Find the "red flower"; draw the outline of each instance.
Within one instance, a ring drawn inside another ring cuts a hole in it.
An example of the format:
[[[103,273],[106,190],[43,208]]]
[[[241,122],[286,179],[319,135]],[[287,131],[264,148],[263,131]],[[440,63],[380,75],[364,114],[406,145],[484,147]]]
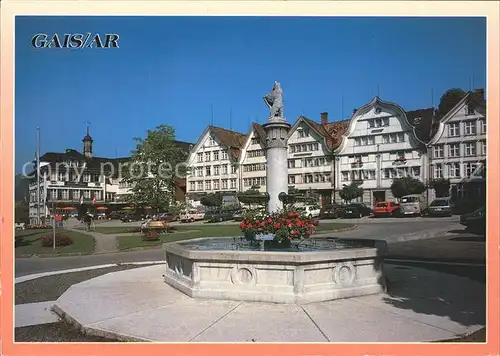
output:
[[[260,225],[263,226],[265,225],[265,221],[262,221]]]
[[[261,222],[257,219],[256,218],[255,223],[259,224],[257,223]]]
[[[269,222],[267,223],[272,223],[272,219],[270,218],[269,217],[267,221]]]
[[[245,226],[244,222],[241,222],[240,225],[240,227],[242,230]]]
[[[279,229],[281,225],[280,223],[276,223],[275,226],[276,229]]]
[[[286,220],[287,224],[291,224],[291,220],[289,219]]]
[[[252,223],[248,224],[248,228],[250,229],[254,226],[251,224]]]

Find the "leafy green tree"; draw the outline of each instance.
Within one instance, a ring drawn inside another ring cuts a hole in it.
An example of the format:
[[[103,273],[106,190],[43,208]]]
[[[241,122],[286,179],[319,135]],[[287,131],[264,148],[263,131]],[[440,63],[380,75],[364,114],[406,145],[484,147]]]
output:
[[[206,195],[203,196],[200,201],[201,204],[207,207],[218,207],[222,206],[223,198],[222,194],[218,193],[210,193]]]
[[[264,205],[266,204],[268,199],[266,195],[259,192],[259,190],[260,186],[254,185],[256,186],[253,186],[249,189],[243,192],[238,193],[237,195],[238,201],[244,204],[249,204],[251,209],[253,203],[254,204],[260,204]]]
[[[131,185],[131,193],[127,197],[127,201],[137,206],[150,206],[158,212],[168,210],[173,201],[173,191],[175,178],[185,176],[186,168],[185,164],[186,156],[186,152],[175,143],[175,129],[169,125],[160,125],[154,130],[148,130],[147,134],[145,138],[133,138],[137,143],[136,147],[132,152],[131,160],[125,168],[123,172],[124,180]]]
[[[461,99],[467,94],[462,90],[457,88],[453,88],[448,90],[441,96],[437,114],[439,118],[443,117],[445,115],[456,106]]]
[[[394,179],[391,185],[391,191],[394,197],[400,198],[406,195],[415,194],[419,194],[423,193],[426,189],[425,185],[419,180],[415,178],[411,177],[403,177]]]
[[[447,197],[449,196],[450,188],[451,184],[449,179],[442,178],[439,178],[435,179],[431,179],[429,183],[429,187],[435,191],[436,198]]]
[[[354,182],[349,185],[344,184],[342,189],[339,192],[339,196],[346,202],[348,202],[362,196],[363,194],[363,189],[361,188],[359,183]]]

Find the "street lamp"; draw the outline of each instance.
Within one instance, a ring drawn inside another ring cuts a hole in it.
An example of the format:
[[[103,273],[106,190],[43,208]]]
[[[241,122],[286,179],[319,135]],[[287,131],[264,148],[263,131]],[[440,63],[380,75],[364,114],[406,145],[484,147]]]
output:
[[[55,205],[55,199],[53,202],[50,195],[47,195],[47,199],[46,201],[48,206],[51,202],[52,204],[52,212],[53,220],[52,218],[53,236],[53,249],[55,252],[56,246],[56,224]]]

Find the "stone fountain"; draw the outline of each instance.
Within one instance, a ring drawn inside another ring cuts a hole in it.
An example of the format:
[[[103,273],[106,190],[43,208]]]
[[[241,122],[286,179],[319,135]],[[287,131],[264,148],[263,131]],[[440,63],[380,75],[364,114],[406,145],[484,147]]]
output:
[[[380,240],[352,240],[332,238],[313,239],[309,242],[284,249],[265,250],[246,241],[242,237],[214,238],[207,237],[199,239],[163,244],[166,255],[166,272],[164,276],[166,283],[194,298],[201,298],[297,304],[323,301],[378,293],[384,290],[382,267],[383,255],[386,248],[385,242]],[[286,122],[283,112],[283,93],[279,82],[275,82],[271,93],[265,95],[264,100],[270,111],[267,123],[263,125],[266,133],[265,145],[267,166],[267,175],[268,212],[272,213],[282,208],[288,192],[287,142],[290,124]]]

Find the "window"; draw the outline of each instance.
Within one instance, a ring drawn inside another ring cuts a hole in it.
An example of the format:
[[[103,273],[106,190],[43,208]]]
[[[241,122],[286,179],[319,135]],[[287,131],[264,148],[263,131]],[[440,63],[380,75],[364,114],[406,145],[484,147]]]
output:
[[[218,161],[219,159],[219,151],[214,151],[213,154],[214,161]]]
[[[236,189],[236,179],[231,179],[230,181],[231,189]]]
[[[80,197],[80,191],[78,190],[73,190],[73,199],[79,199]]]
[[[465,156],[474,156],[476,153],[476,146],[475,142],[470,142],[465,144]]]
[[[204,182],[200,181],[198,182],[197,183],[197,190],[202,191],[203,189],[203,183]]]
[[[197,167],[195,171],[196,174],[194,175],[198,177],[203,177],[203,167]]]
[[[394,133],[383,135],[383,142],[386,143],[393,143],[404,142],[405,138],[405,134],[402,132],[400,133]]]
[[[206,168],[205,166],[205,176],[209,177],[210,175],[211,177],[211,166],[207,166]]]
[[[460,135],[459,123],[450,123],[448,127],[449,135],[451,137],[455,137]]]
[[[237,172],[237,165],[232,165],[231,168],[231,174],[236,174]]]
[[[481,141],[481,153],[482,155],[486,155],[487,145],[486,146],[486,141]]]
[[[347,171],[343,171],[342,174],[342,181],[348,181],[349,179],[349,172]]]
[[[259,137],[253,137],[251,140],[251,144],[253,145],[261,143],[260,142],[260,141]]]
[[[251,158],[264,156],[264,150],[250,150],[252,151],[248,151],[248,157]]]
[[[419,177],[420,175],[420,167],[416,166],[412,167],[411,168],[411,173],[413,177]]]
[[[305,138],[307,136],[304,130],[300,129],[298,131],[298,137],[301,138]]]
[[[288,168],[295,168],[295,160],[288,160]]]
[[[451,163],[449,173],[450,173],[450,177],[455,178],[460,176],[460,164],[458,163]]]
[[[314,143],[313,145],[314,149],[314,151],[318,151],[319,149],[319,144],[318,143]]]
[[[69,198],[69,191],[66,189],[64,189],[61,191],[62,195],[62,199],[64,200],[68,200]]]
[[[450,144],[449,149],[449,157],[458,157],[460,154],[460,148],[459,144]]]
[[[295,184],[295,176],[293,175],[289,175],[288,178],[288,184]]]
[[[206,181],[205,184],[205,189],[207,190],[211,190],[211,181]]]
[[[203,153],[197,153],[197,161],[199,162],[203,162]]]
[[[95,191],[94,194],[95,199],[97,200],[101,200],[101,191]]]
[[[433,157],[436,158],[443,158],[443,146],[441,145],[437,145],[439,146],[434,146],[433,151]]]
[[[473,115],[475,114],[475,110],[473,105],[472,104],[468,104],[466,107],[466,114],[469,115]]]
[[[90,199],[90,191],[88,190],[84,190],[84,198],[89,199]]]
[[[319,175],[317,174],[316,173],[313,177],[314,179],[314,183],[319,183],[320,181]]]
[[[219,180],[214,180],[213,182],[213,186],[214,190],[218,190],[220,189],[219,186]]]
[[[227,175],[228,173],[228,167],[227,165],[223,165],[222,168],[222,173],[223,175]]]
[[[476,133],[476,121],[466,121],[464,124],[465,130],[465,134],[468,135],[472,135]]]
[[[369,123],[369,128],[376,128],[385,127],[389,126],[389,118],[376,118],[378,119],[369,120],[368,125]]]
[[[290,145],[289,147],[290,151],[290,153],[295,153],[295,151],[296,147],[294,145]]]
[[[251,185],[251,179],[246,178],[244,179],[243,180],[244,187],[250,187]]]
[[[374,143],[374,136],[363,136],[365,137],[361,137],[355,138],[355,144],[356,146],[360,146],[373,145]]]
[[[313,176],[311,174],[307,174],[303,177],[305,178],[305,183],[312,183],[313,181]]]
[[[195,184],[195,182],[190,182],[190,191],[194,191],[196,189]]]
[[[228,189],[228,181],[227,179],[223,179],[221,182],[222,188],[224,190]]]
[[[434,178],[441,178],[443,177],[442,166],[441,164],[436,164],[434,167]]]
[[[466,177],[470,177],[476,168],[476,164],[474,163],[467,163],[465,166],[465,171]]]
[[[398,151],[396,154],[397,159],[404,159],[405,157],[405,152],[403,151]]]
[[[83,182],[87,182],[86,183],[90,182],[90,175],[88,174],[84,174],[83,177]]]
[[[50,197],[52,200],[56,200],[57,198],[57,190],[55,189],[51,189],[50,192]],[[36,194],[35,197],[36,199]]]
[[[482,133],[485,134],[487,133],[487,127],[485,119],[484,118],[481,122]]]
[[[205,161],[208,162],[211,160],[211,152],[205,152]]]
[[[209,139],[209,146],[214,146],[215,144],[215,142],[213,138],[211,136]]]
[[[375,170],[367,170],[369,171],[364,171],[364,177],[362,178],[370,180],[375,180]]]
[[[214,168],[214,174],[215,176],[219,176],[220,172],[220,167],[219,165],[215,165]]]
[[[221,151],[221,159],[223,160],[227,160],[228,158],[228,156],[227,151]]]

